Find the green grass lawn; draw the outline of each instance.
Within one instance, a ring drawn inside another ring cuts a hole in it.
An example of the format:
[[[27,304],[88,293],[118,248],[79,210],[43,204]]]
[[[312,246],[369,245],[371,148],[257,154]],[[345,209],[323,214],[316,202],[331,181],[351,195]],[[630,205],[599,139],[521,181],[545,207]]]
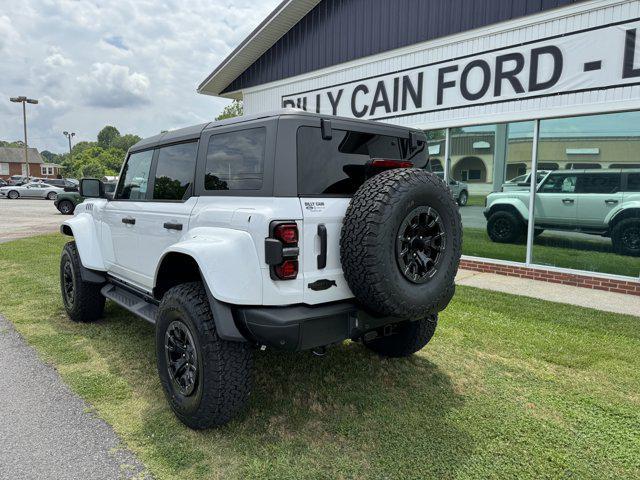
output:
[[[0,244],[0,310],[47,361],[54,364],[66,382],[92,405],[98,415],[107,421],[158,478],[321,479],[352,478],[391,479],[454,478],[460,479],[547,478],[613,479],[640,478],[640,319],[468,288],[460,287],[450,307],[441,316],[441,323],[431,344],[410,360],[385,360],[350,342],[330,350],[325,358],[303,354],[257,353],[254,392],[247,412],[227,427],[203,432],[190,431],[177,422],[164,400],[155,369],[152,326],[109,304],[104,321],[78,326],[65,319],[60,299],[57,272],[60,251],[66,239],[56,234]]]
[[[467,206],[480,206],[484,207],[485,203],[486,195],[469,195]]]
[[[640,258],[614,254],[609,243],[605,244],[597,240],[570,240],[559,232],[546,231],[535,240],[533,254],[534,260],[536,264],[629,276],[637,278],[640,273]],[[485,229],[469,228],[464,228],[463,243],[463,253],[467,255],[513,261],[524,262],[526,254],[526,247],[525,243],[517,244],[503,244],[492,242],[488,236]]]

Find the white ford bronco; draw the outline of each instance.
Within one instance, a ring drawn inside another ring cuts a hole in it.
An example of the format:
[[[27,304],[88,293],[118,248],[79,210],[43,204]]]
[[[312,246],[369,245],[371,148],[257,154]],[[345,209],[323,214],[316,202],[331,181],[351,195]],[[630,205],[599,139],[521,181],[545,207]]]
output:
[[[63,248],[60,270],[62,300],[69,317],[78,323],[99,320],[107,298],[155,325],[157,368],[168,402],[180,421],[195,429],[225,424],[244,407],[250,392],[254,349],[314,350],[321,354],[325,347],[351,338],[383,356],[406,357],[423,348],[435,332],[438,313],[451,301],[461,249],[461,218],[447,186],[427,169],[426,137],[421,131],[377,123],[323,116],[287,109],[271,114],[241,117],[165,133],[139,142],[129,150],[114,194],[105,194],[103,184],[97,179],[83,179],[79,191],[87,200],[77,206],[75,216],[63,223],[61,232],[75,238]]]
[[[535,223],[535,234],[539,235],[546,229],[553,230],[574,231],[611,238],[614,251],[622,255],[640,256],[640,169],[600,169],[598,170],[560,170],[547,173],[537,186],[534,209]],[[487,233],[493,241],[501,243],[519,242],[524,236],[529,216],[529,190],[496,192],[489,195],[484,213],[487,220]]]

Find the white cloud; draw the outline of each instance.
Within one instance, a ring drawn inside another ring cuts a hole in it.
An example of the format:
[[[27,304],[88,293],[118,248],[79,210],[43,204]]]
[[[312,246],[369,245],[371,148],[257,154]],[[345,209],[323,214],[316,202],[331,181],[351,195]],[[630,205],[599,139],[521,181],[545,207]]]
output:
[[[73,64],[73,61],[65,57],[57,47],[51,47],[49,50],[49,56],[46,57],[44,61],[45,65],[52,67],[67,67]]]
[[[148,93],[150,82],[146,75],[130,71],[129,67],[121,65],[116,65],[109,63],[94,63],[91,73],[78,78],[79,83],[83,97],[87,104],[91,106],[109,108],[134,107],[143,104],[149,103]]]
[[[41,100],[41,104],[29,107],[30,144],[43,150],[64,151],[65,141],[60,132],[65,129],[77,132],[79,140],[92,140],[105,124],[115,125],[122,131],[148,136],[163,130],[212,120],[229,101],[196,94],[195,88],[218,64],[281,0],[192,0],[188,1],[121,0],[4,0],[0,18],[0,45],[2,69],[0,92],[6,95],[27,95]],[[0,139],[21,138],[22,120],[16,108],[0,108]]]

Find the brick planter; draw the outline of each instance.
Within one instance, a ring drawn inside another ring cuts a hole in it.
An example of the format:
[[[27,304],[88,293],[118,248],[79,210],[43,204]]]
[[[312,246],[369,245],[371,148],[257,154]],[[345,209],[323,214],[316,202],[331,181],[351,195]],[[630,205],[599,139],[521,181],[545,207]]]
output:
[[[530,267],[497,263],[473,259],[462,259],[460,263],[460,268],[470,270],[487,273],[492,273],[523,278],[527,278],[542,281],[593,289],[615,292],[640,296],[640,280],[620,280],[582,274],[577,274],[544,269],[544,267]]]

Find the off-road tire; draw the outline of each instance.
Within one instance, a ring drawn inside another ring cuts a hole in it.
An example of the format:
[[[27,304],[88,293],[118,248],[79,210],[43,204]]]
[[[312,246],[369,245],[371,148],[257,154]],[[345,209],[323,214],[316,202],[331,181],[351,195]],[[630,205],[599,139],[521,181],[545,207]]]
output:
[[[19,192],[15,190],[10,190],[7,194],[7,198],[12,199],[16,199],[20,197]]]
[[[487,222],[487,233],[491,240],[497,243],[517,243],[523,239],[526,231],[524,222],[513,212],[504,210],[500,210],[491,214]]]
[[[457,202],[459,206],[466,206],[468,202],[468,192],[465,190],[463,190],[459,195]]]
[[[406,321],[396,326],[396,332],[389,336],[379,337],[369,342],[365,343],[366,347],[382,356],[396,358],[407,357],[419,351],[427,345],[435,333],[438,318],[436,314],[423,319],[412,321]]]
[[[83,281],[81,275],[81,262],[75,241],[71,241],[64,246],[61,257],[60,268],[60,280],[62,300],[66,313],[72,321],[86,323],[95,321],[101,318],[103,314],[105,302],[105,298],[100,292],[102,285]],[[70,296],[64,291],[67,284],[65,280],[65,275],[71,275],[73,284],[73,292]],[[68,263],[69,266],[68,271],[65,266]]]
[[[68,200],[61,200],[58,204],[57,209],[64,215],[72,215],[73,213],[75,208],[72,202]]]
[[[248,343],[227,341],[220,338],[217,333],[207,294],[201,282],[190,282],[171,288],[163,297],[157,314],[156,331],[156,352],[158,372],[165,395],[173,411],[180,421],[192,429],[203,429],[226,424],[244,408],[249,398],[252,381],[253,353]],[[170,324],[177,319],[186,325],[195,343],[198,375],[193,393],[187,396],[182,394],[169,373],[165,349],[165,336]]]
[[[455,290],[454,281],[461,255],[462,235],[460,213],[448,187],[436,175],[421,169],[395,169],[380,173],[366,181],[353,196],[345,215],[340,241],[340,256],[345,278],[352,292],[363,306],[374,313],[409,320],[421,319],[444,309],[450,301]],[[402,272],[397,255],[396,243],[402,222],[418,208],[423,206],[432,208],[438,213],[445,234],[444,247],[435,272],[425,283],[412,283]]]
[[[637,236],[640,229],[640,217],[633,217],[620,220],[614,227],[611,232],[611,238],[614,251],[619,254],[631,256],[640,256],[640,246],[637,239],[633,242],[630,238],[626,238],[627,236],[635,234]]]

